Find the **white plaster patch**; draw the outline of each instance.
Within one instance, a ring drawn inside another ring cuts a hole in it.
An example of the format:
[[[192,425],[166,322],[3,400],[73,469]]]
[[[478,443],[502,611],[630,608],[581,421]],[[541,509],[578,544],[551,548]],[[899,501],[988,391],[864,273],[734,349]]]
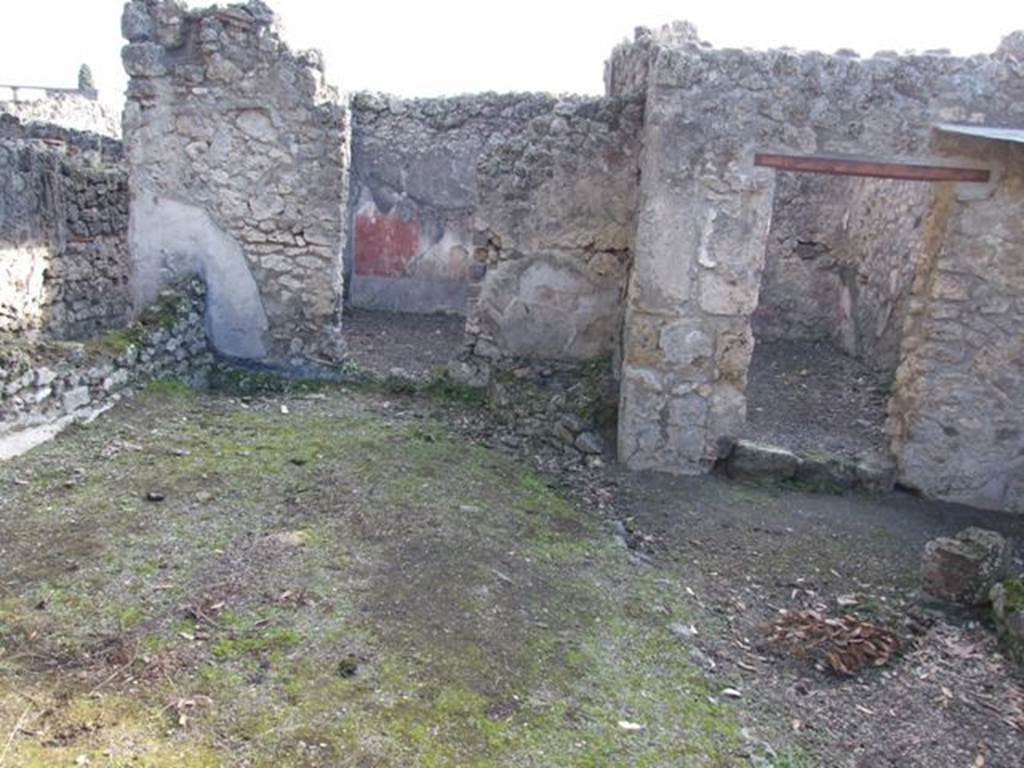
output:
[[[131,204],[130,240],[134,259],[133,291],[136,309],[154,302],[163,287],[191,273],[199,274],[207,285],[207,327],[213,347],[223,355],[245,359],[261,359],[267,354],[263,338],[269,325],[258,288],[239,244],[215,225],[209,215],[202,209],[148,193],[135,195]]]

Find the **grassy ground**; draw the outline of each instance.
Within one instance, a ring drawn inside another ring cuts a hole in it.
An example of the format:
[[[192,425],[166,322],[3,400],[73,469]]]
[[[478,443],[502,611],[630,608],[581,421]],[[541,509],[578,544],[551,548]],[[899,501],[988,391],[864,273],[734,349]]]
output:
[[[687,620],[693,607],[682,584],[670,573],[637,566],[597,520],[521,464],[461,440],[429,419],[387,415],[367,405],[368,395],[339,390],[250,401],[190,392],[174,385],[159,385],[95,423],[0,467],[0,766],[726,766],[740,764],[738,729],[731,712],[690,663],[686,647],[666,626]]]

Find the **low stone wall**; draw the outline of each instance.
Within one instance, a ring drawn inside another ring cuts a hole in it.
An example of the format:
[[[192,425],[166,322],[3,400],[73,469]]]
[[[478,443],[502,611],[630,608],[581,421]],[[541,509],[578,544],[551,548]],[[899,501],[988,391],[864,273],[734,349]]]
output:
[[[204,286],[199,280],[192,280],[178,288],[161,293],[157,304],[147,310],[135,324],[82,343],[47,341],[32,341],[0,336],[0,439],[30,427],[58,423],[89,417],[119,399],[127,389],[153,378],[171,377],[197,384],[204,379],[213,359],[207,345],[204,318]]]
[[[49,147],[59,149],[65,154],[91,166],[100,165],[117,165],[124,162],[123,144],[120,140],[97,133],[66,128],[52,123],[25,121],[9,114],[0,114],[0,140],[32,140],[43,143]]]
[[[550,100],[548,110],[486,153],[478,167],[478,203],[467,329],[467,355],[486,365],[504,357],[567,360],[585,360],[617,355],[624,291],[630,266],[638,188],[639,139],[644,105],[633,99],[570,98]]]
[[[117,160],[118,146],[95,136],[63,131],[52,126],[24,125],[9,119],[0,124],[0,332],[42,332],[58,338],[81,338],[127,323],[131,310],[129,283],[131,267],[128,245],[128,178],[123,166]]]
[[[606,358],[583,363],[550,361],[503,361],[493,372],[488,391],[488,400],[496,421],[506,428],[498,438],[501,448],[517,452],[531,452],[537,440],[565,458],[590,464],[605,460],[614,454],[615,425],[617,408],[617,389],[611,360]]]
[[[524,130],[532,120],[550,111],[553,100],[551,96],[531,94],[489,94],[428,99],[402,99],[381,94],[361,93],[352,97],[352,175],[349,240],[346,256],[348,299],[352,306],[408,312],[464,312],[473,244],[473,218],[477,203],[477,165],[482,155]]]

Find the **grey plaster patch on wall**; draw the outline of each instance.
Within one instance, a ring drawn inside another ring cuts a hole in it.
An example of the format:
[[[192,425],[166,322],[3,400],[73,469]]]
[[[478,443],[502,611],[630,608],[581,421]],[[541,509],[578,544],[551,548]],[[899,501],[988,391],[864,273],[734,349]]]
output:
[[[243,359],[260,359],[267,353],[263,337],[269,325],[257,285],[250,271],[240,244],[216,226],[204,209],[145,192],[135,198],[130,229],[130,241],[135,260],[134,290],[135,306],[145,307],[155,300],[162,287],[192,273],[200,274],[207,286],[206,323],[211,342],[218,354]]]
[[[617,337],[621,283],[617,276],[603,279],[588,273],[583,265],[571,257],[548,256],[514,260],[501,263],[493,269],[481,292],[478,310],[478,320],[505,355],[566,360],[595,358],[607,353]]]

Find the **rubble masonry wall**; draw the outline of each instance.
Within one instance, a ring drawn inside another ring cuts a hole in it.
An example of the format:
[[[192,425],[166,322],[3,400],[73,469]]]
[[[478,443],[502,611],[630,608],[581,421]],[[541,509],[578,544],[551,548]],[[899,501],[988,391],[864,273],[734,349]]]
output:
[[[6,114],[26,122],[36,122],[54,125],[77,131],[92,133],[110,138],[119,138],[121,134],[120,117],[98,100],[96,91],[78,91],[67,89],[56,89],[16,88],[0,86],[0,114]]]
[[[129,281],[131,265],[128,247],[128,182],[117,142],[52,126],[26,125],[11,117],[0,119],[0,331],[9,334],[39,333],[62,339],[82,338],[126,323],[130,314]]]
[[[467,331],[467,349],[476,360],[491,364],[503,357],[585,360],[617,354],[626,284],[632,260],[632,244],[638,195],[638,170],[643,104],[632,98],[548,98],[546,110],[488,152],[478,164],[478,197]]]
[[[213,361],[208,349],[204,319],[204,285],[194,278],[161,292],[155,305],[143,312],[138,323],[93,338],[84,343],[35,338],[19,338],[0,342],[0,459],[5,455],[5,438],[29,428],[44,425],[64,426],[72,421],[92,418],[96,413],[121,399],[135,386],[157,378],[171,378],[197,384],[204,381]]]
[[[936,191],[937,204],[927,222],[924,254],[914,282],[903,347],[903,360],[896,374],[895,397],[890,407],[889,427],[900,481],[929,495],[986,508],[1024,512],[1024,245],[1024,146],[1007,143],[960,139],[953,150],[1002,169],[995,187],[976,197],[958,197],[954,188],[946,185]]]

